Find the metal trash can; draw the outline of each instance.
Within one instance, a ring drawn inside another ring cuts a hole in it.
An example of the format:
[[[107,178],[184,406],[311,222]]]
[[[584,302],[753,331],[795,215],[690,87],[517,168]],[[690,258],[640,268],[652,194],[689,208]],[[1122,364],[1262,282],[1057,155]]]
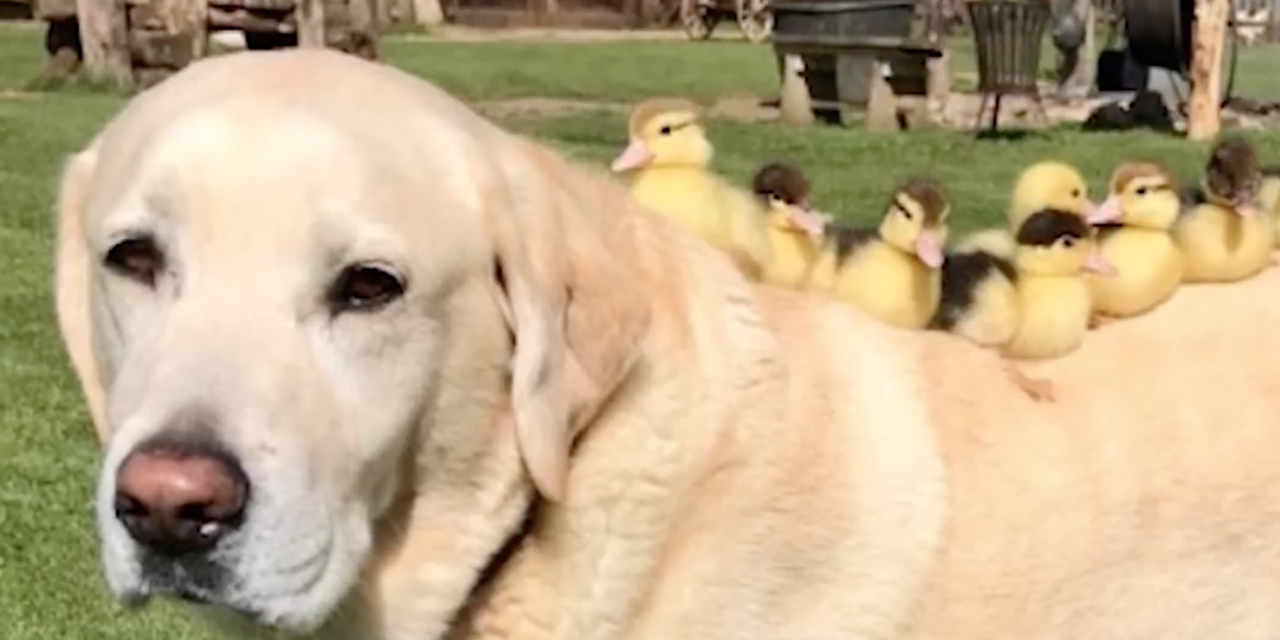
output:
[[[1051,13],[1047,0],[975,0],[966,4],[975,43],[978,66],[978,88],[983,97],[978,117],[980,122],[989,98],[994,98],[995,106],[991,127],[993,131],[997,126],[1002,95],[1027,95],[1039,102],[1039,93],[1037,81],[1042,44]]]

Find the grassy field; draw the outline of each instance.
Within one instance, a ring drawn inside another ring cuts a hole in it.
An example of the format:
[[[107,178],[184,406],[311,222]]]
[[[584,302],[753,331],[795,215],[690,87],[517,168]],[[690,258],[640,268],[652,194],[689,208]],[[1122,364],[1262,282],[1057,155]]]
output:
[[[21,91],[38,71],[41,56],[38,31],[0,27],[0,274],[0,500],[0,637],[10,640],[179,640],[205,637],[171,609],[159,608],[137,616],[123,611],[108,598],[99,574],[90,505],[95,472],[95,452],[90,429],[55,335],[50,292],[51,208],[58,167],[64,155],[80,146],[122,103],[122,98],[84,93],[32,94]],[[995,219],[1015,173],[1031,161],[1056,157],[1078,164],[1100,191],[1113,164],[1125,157],[1159,158],[1189,176],[1204,160],[1204,146],[1148,134],[1089,135],[1060,131],[1019,141],[979,142],[967,134],[938,132],[886,137],[824,127],[798,131],[777,125],[712,122],[718,169],[743,180],[757,163],[776,157],[800,161],[813,174],[818,204],[847,218],[865,220],[876,215],[892,183],[910,173],[929,172],[945,181],[956,201],[956,224],[966,228]],[[773,95],[773,66],[769,49],[737,43],[463,44],[392,42],[387,46],[392,61],[475,102],[536,97],[622,103],[652,94],[684,93],[708,103],[726,95]],[[560,118],[520,117],[504,124],[542,137],[581,158],[603,163],[624,143],[623,120],[617,111],[602,110]],[[1280,52],[1274,49],[1250,54],[1243,77],[1256,84],[1280,78]],[[1266,156],[1280,162],[1280,131],[1255,135]],[[958,66],[971,64],[958,53]]]

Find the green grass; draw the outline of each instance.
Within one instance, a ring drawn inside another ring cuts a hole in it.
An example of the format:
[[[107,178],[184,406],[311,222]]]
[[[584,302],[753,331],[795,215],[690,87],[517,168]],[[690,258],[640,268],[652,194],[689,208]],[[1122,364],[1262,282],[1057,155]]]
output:
[[[59,165],[66,154],[84,143],[123,103],[119,97],[77,92],[8,96],[35,76],[41,57],[36,30],[0,28],[0,274],[0,485],[0,638],[7,640],[180,640],[205,637],[170,606],[135,615],[124,612],[108,598],[100,576],[90,507],[96,456],[91,432],[56,336],[50,292],[51,212]],[[931,132],[894,137],[821,127],[793,131],[780,125],[712,122],[718,168],[739,181],[765,159],[788,158],[801,162],[814,177],[819,205],[851,219],[865,220],[877,213],[892,183],[910,173],[929,172],[944,180],[956,201],[955,223],[965,228],[994,219],[1015,174],[1029,162],[1051,156],[1079,164],[1099,190],[1117,159],[1135,156],[1160,158],[1189,175],[1203,162],[1204,146],[1148,134],[1094,135],[1065,131],[1015,142],[979,142],[964,133]],[[772,94],[773,70],[768,49],[731,43],[509,44],[424,44],[393,42],[387,47],[393,61],[474,101],[533,96],[623,102],[658,93],[685,93],[708,102],[724,94]],[[615,111],[552,119],[521,118],[504,124],[543,138],[583,159],[603,163],[623,143],[623,121]],[[1266,156],[1280,161],[1280,132],[1256,136]]]

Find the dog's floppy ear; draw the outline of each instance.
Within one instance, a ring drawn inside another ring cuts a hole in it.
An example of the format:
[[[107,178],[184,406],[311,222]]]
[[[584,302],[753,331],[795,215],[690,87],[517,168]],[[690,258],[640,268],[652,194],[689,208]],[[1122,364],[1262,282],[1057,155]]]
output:
[[[650,321],[649,301],[636,288],[637,267],[627,248],[632,239],[625,237],[627,220],[603,220],[596,216],[617,215],[629,207],[625,193],[578,169],[529,141],[517,139],[522,152],[506,159],[503,207],[491,216],[504,306],[516,340],[511,372],[513,413],[522,458],[538,491],[549,500],[563,500],[569,468],[569,456],[574,439],[623,379],[636,360]]]
[[[54,271],[57,321],[63,343],[80,384],[89,413],[100,441],[105,441],[108,435],[105,411],[105,394],[93,345],[90,297],[91,258],[84,227],[84,218],[89,188],[97,165],[97,154],[94,146],[70,158],[63,170],[56,209],[57,223],[56,249]]]

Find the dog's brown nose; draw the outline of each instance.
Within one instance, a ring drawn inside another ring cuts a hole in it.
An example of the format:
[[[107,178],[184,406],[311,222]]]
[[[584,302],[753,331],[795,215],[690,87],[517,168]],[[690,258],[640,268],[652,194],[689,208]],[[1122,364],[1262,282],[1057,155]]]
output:
[[[127,457],[118,471],[115,501],[116,516],[138,543],[151,550],[170,555],[208,550],[222,537],[240,525],[248,497],[248,483],[244,473],[234,458],[221,451],[204,448],[158,443],[141,445]]]

